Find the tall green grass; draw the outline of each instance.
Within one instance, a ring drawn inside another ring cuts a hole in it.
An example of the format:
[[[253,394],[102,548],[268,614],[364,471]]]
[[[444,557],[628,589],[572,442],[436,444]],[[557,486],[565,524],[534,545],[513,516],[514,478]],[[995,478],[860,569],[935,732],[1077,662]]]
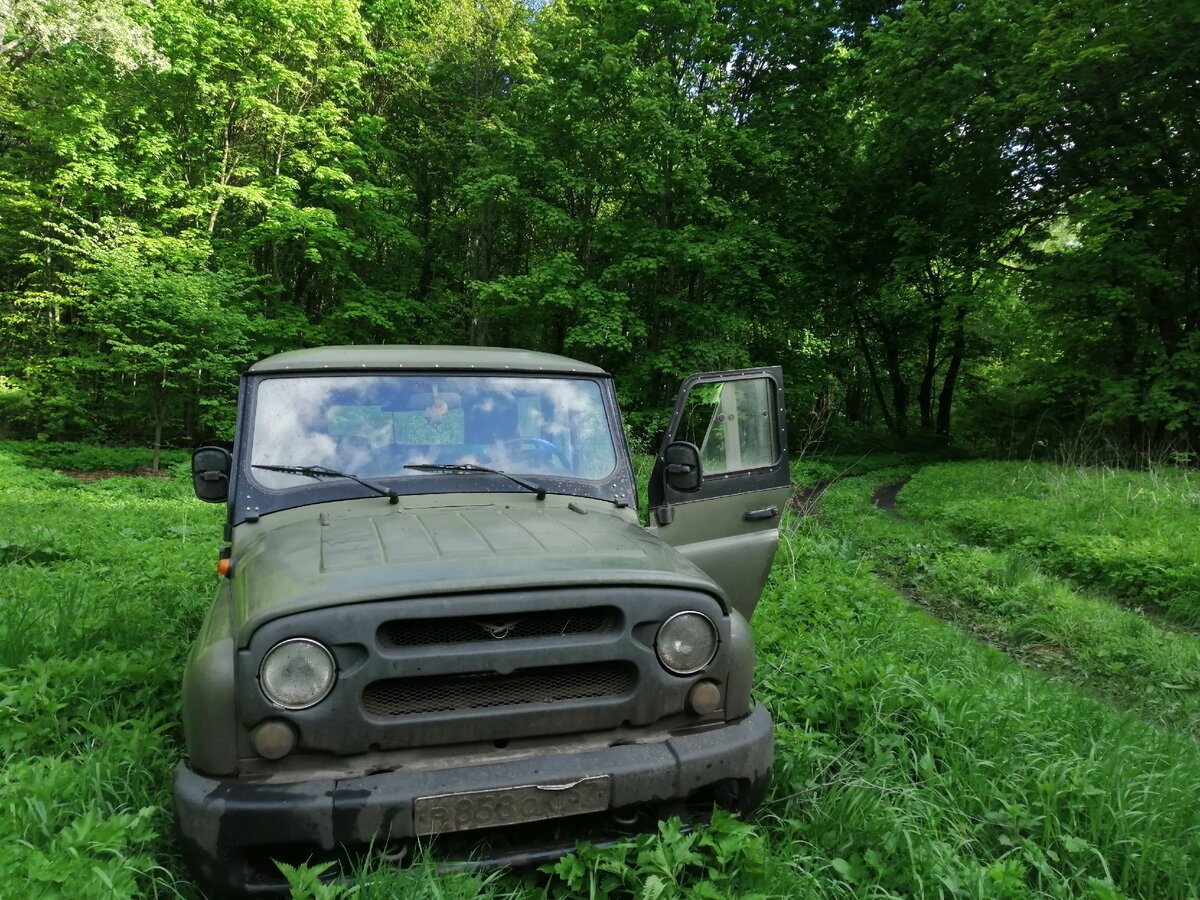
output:
[[[1009,657],[965,639],[954,627],[932,620],[873,577],[850,541],[809,519],[789,529],[790,548],[776,593],[766,600],[756,621],[760,690],[777,719],[778,763],[775,798],[768,806],[779,838],[828,877],[827,892],[875,896],[1190,896],[1200,878],[1200,809],[1192,798],[1200,780],[1200,753],[1195,742],[1166,730],[1148,727],[1075,690],[1034,675]]]
[[[1161,628],[1138,612],[1082,592],[1041,569],[1041,561],[1014,548],[993,549],[961,542],[956,531],[934,519],[897,518],[871,505],[872,494],[880,485],[892,482],[908,470],[886,470],[873,476],[835,484],[826,494],[819,512],[827,527],[851,541],[854,549],[931,611],[1035,667],[1068,680],[1152,722],[1200,736],[1200,639]],[[901,493],[903,514],[910,512],[909,493],[914,480]],[[938,474],[954,467],[937,466]]]
[[[755,622],[759,648],[758,694],[777,717],[777,764],[772,796],[753,823],[718,817],[713,826],[687,835],[676,823],[613,849],[585,848],[542,873],[438,875],[426,859],[403,871],[368,863],[357,886],[323,886],[310,868],[293,871],[296,896],[717,898],[732,897],[944,897],[1191,896],[1200,878],[1200,821],[1194,800],[1200,781],[1197,743],[1169,729],[1150,727],[1068,686],[1052,682],[918,611],[873,575],[855,534],[830,521],[788,518],[786,539]],[[187,479],[119,479],[88,485],[20,465],[0,446],[0,537],[21,549],[3,565],[0,619],[0,896],[195,896],[171,838],[170,770],[181,753],[177,696],[183,658],[211,596],[221,511],[192,501]],[[836,510],[840,493],[868,479],[840,482],[825,499]]]
[[[176,878],[169,806],[170,772],[178,755],[178,689],[182,659],[212,594],[215,537],[219,536],[219,512],[194,502],[183,480],[119,479],[86,485],[48,471],[27,468],[0,444],[0,722],[0,880],[0,896],[131,896],[173,893]]]
[[[100,447],[81,443],[32,441],[4,441],[3,446],[7,456],[31,467],[88,472],[108,470],[118,472],[131,473],[138,469],[149,468],[153,460],[153,449],[144,447]],[[190,456],[189,451],[165,449],[160,452],[160,468],[164,469],[186,463]]]
[[[1078,584],[1098,589],[1130,604],[1161,606],[1172,619],[1191,626],[1200,626],[1200,474],[1181,469],[1163,469],[1147,472],[1006,462],[975,462],[931,467],[922,470],[904,490],[906,508],[918,517],[950,526],[969,539],[997,548],[1018,548],[1037,557],[1039,565]]]

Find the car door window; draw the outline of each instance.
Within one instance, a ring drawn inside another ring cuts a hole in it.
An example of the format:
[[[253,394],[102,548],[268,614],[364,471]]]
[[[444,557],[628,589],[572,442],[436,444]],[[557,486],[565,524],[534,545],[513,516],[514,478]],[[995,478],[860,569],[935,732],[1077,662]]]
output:
[[[741,380],[695,385],[688,395],[679,437],[700,446],[702,469],[706,476],[773,466],[779,455],[778,430],[773,382],[767,378],[750,378]]]

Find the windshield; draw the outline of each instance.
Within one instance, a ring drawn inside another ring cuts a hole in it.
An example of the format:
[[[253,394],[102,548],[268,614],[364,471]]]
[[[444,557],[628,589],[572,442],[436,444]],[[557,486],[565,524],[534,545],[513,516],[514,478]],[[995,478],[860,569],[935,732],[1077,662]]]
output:
[[[610,476],[616,467],[616,455],[599,383],[586,379],[481,375],[434,376],[389,374],[356,376],[338,375],[267,378],[258,385],[253,413],[251,465],[321,466],[366,477],[429,478],[428,474],[404,466],[429,464],[486,466],[511,473],[600,481]],[[252,477],[265,488],[276,490],[312,484],[304,475],[255,469]]]

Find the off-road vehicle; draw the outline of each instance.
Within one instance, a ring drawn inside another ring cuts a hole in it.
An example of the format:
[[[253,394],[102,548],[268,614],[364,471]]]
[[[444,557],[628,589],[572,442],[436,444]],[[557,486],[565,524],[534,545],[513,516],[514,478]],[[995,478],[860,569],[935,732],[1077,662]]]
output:
[[[228,503],[219,591],[186,664],[182,705],[187,757],[175,770],[174,797],[182,846],[196,878],[212,893],[272,893],[283,883],[275,861],[321,860],[369,851],[397,858],[433,838],[435,851],[491,863],[528,863],[568,851],[576,840],[652,828],[657,817],[757,805],[772,764],[772,722],[750,695],[754,654],[748,623],[769,572],[788,484],[782,377],[778,368],[695,375],[681,390],[649,484],[649,526],[639,525],[635,479],[611,376],[594,366],[548,354],[490,348],[372,346],[323,348],[279,354],[252,366],[241,380],[234,449],[202,448],[193,455],[194,487],[201,500]]]

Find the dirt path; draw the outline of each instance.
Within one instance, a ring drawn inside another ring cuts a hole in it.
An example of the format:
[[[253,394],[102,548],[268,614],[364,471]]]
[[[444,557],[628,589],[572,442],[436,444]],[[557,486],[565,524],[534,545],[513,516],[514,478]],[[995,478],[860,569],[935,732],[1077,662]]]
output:
[[[813,485],[799,489],[791,497],[791,506],[803,517],[814,514],[825,493],[831,485],[847,478],[862,477],[858,475],[840,475],[833,478],[824,479]],[[880,486],[875,491],[872,497],[873,505],[888,512],[895,518],[902,519],[906,517],[898,511],[898,493],[912,479],[906,478],[901,480]]]
[[[800,516],[812,515],[824,494],[830,486],[843,478],[851,476],[839,476],[834,478],[826,479],[819,481],[814,485],[797,490],[791,497],[791,504]]]
[[[907,518],[898,510],[898,495],[900,491],[911,479],[905,479],[878,487],[872,497],[873,505],[888,512],[893,517],[899,519]]]

